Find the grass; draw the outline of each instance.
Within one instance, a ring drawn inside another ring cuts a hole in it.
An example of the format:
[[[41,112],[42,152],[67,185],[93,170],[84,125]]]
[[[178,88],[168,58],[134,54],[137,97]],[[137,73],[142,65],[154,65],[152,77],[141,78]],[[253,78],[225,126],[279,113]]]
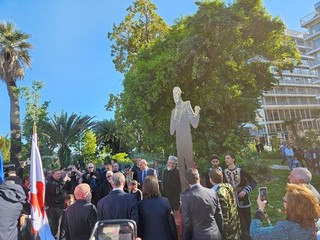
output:
[[[288,182],[289,170],[278,170],[272,169],[271,173],[273,176],[273,180],[263,183],[258,183],[257,187],[250,195],[250,197],[252,204],[251,210],[253,218],[254,217],[257,206],[256,200],[258,195],[258,187],[266,186],[268,189],[269,204],[275,208],[283,210],[282,200],[285,194],[286,190],[286,185]],[[280,213],[273,209],[267,206],[266,211],[270,219],[273,224],[278,221],[285,219],[285,215]],[[320,175],[313,174],[312,182],[311,183],[317,190],[320,189]],[[281,159],[265,159],[262,161],[266,163],[270,166],[274,164],[281,165]]]

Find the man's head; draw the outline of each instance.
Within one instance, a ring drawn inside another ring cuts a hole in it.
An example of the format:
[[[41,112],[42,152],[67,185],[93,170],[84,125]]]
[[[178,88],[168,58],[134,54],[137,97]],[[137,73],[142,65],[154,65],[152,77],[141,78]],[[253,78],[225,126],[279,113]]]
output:
[[[173,90],[173,94],[174,102],[177,103],[181,98],[181,92],[182,92],[180,88],[178,87],[174,87]]]
[[[53,170],[51,174],[52,178],[57,181],[59,181],[59,179],[60,179],[62,175],[61,171],[56,169],[57,170]]]
[[[74,191],[75,198],[78,200],[87,200],[85,201],[90,202],[92,197],[91,190],[89,185],[85,183],[80,183],[82,184],[77,185]]]
[[[213,169],[214,168],[218,168],[220,163],[220,159],[218,155],[214,154],[213,154],[210,159],[210,161]]]
[[[120,172],[117,172],[113,174],[111,179],[111,183],[114,189],[115,188],[123,188],[125,184],[125,179],[124,175]]]
[[[112,168],[113,172],[119,172],[119,164],[116,162],[115,162],[112,164]]]
[[[302,167],[298,167],[296,168],[295,168],[291,171],[289,176],[288,177],[289,183],[298,184],[308,184],[311,182],[312,176],[311,172],[307,169]]]
[[[230,152],[227,152],[225,155],[225,162],[227,166],[233,166],[235,163],[236,159],[234,154]]]
[[[214,168],[210,170],[208,176],[209,174],[209,179],[211,183],[211,184],[215,185],[223,182],[223,173],[218,169]]]
[[[95,169],[94,168],[94,164],[93,163],[89,163],[87,166],[89,174],[90,173],[94,173]]]
[[[317,146],[316,143],[312,143],[312,148],[315,149],[316,149]]]
[[[113,175],[113,172],[110,170],[106,172],[106,178],[109,183],[111,183],[111,179]]]
[[[103,167],[105,170],[106,171],[112,170],[112,164],[108,162],[104,162]]]
[[[200,182],[200,178],[198,170],[193,168],[190,168],[186,170],[185,175],[186,180],[189,185],[193,185],[198,183]]]
[[[134,164],[136,164],[138,166],[141,159],[142,158],[137,157],[139,158],[135,158],[134,160]]]
[[[173,156],[169,156],[168,159],[167,164],[167,168],[168,170],[172,170],[176,168],[178,160],[177,157]]]
[[[142,172],[143,171],[146,170],[148,168],[148,164],[146,160],[145,159],[141,159],[139,162],[139,165],[138,166]]]

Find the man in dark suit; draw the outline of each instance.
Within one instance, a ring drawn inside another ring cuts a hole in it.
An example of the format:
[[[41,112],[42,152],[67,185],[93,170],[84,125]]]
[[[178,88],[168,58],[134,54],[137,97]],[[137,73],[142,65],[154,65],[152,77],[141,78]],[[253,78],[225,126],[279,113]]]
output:
[[[200,185],[200,177],[197,169],[189,168],[185,174],[186,180],[190,187],[190,190],[181,194],[182,208],[182,239],[185,240],[193,239],[202,240],[222,240],[221,231],[222,231],[223,223],[222,213],[218,197],[215,191],[205,188]]]
[[[97,207],[98,216],[98,220],[126,219],[131,219],[138,222],[138,218],[137,201],[136,197],[134,195],[125,193],[123,190],[125,183],[125,177],[121,172],[117,172],[112,175],[111,182],[113,189],[110,193],[99,201]]]
[[[81,183],[75,188],[74,193],[76,200],[76,202],[68,207],[65,213],[65,220],[64,222],[66,230],[66,239],[74,240],[85,240],[89,239],[97,219],[97,214],[96,209],[94,205],[90,203],[92,195],[91,190],[89,185],[85,183]]]
[[[139,188],[142,189],[144,178],[147,176],[153,176],[158,177],[155,169],[151,168],[148,167],[148,164],[146,160],[145,159],[141,159],[139,162],[139,167],[141,171],[138,174],[138,181],[140,185]]]

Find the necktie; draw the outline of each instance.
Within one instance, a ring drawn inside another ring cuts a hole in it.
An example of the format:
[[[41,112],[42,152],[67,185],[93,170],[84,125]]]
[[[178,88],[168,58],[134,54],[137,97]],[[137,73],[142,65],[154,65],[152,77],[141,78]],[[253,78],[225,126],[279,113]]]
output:
[[[142,173],[142,182],[143,182],[146,175],[146,171],[145,169]]]

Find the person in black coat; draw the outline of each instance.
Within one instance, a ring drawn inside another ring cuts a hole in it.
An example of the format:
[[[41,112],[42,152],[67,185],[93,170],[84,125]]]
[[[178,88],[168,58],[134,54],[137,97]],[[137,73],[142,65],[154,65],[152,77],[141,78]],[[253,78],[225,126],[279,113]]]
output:
[[[113,174],[114,173],[110,170],[105,173],[105,178],[104,183],[103,181],[99,187],[99,192],[98,199],[97,203],[98,202],[104,197],[109,194],[112,190],[111,179]]]
[[[190,240],[194,239],[201,240],[222,240],[221,234],[223,227],[223,221],[222,212],[218,197],[216,192],[204,187],[200,185],[200,177],[197,169],[189,168],[185,174],[186,180],[190,187],[190,190],[181,194],[181,202],[182,224],[182,240]]]
[[[178,160],[177,157],[173,156],[169,156],[168,159],[167,164],[167,168],[164,170],[163,175],[163,196],[168,198],[169,201],[171,206],[172,210],[178,210],[180,205],[180,200],[181,186],[179,174],[179,170],[177,168],[177,164]]]
[[[164,239],[169,240],[178,240],[176,226],[173,214],[171,208],[170,204],[167,198],[160,196],[158,181],[156,177],[152,176],[147,176],[144,181],[142,192],[143,192],[143,199],[138,204],[139,220],[138,231],[138,235],[141,239],[146,240],[160,240]]]
[[[137,158],[134,160],[134,164],[132,168],[131,167],[131,171],[133,174],[133,180],[139,181],[138,180],[138,176],[140,171],[141,171],[139,167],[139,163],[141,159],[142,158]]]
[[[98,215],[98,219],[101,220],[124,219],[133,219],[137,224],[138,220],[137,200],[134,195],[126,193],[123,190],[125,183],[125,177],[121,172],[113,173],[112,180],[112,184],[113,190],[106,196],[99,201],[97,205]]]
[[[65,203],[66,197],[67,199],[68,191],[71,187],[71,180],[67,174],[63,179],[62,174],[60,170],[53,170],[51,176],[48,181],[46,185],[45,196],[45,204],[48,209],[46,210],[51,230],[54,237],[57,234],[59,225],[59,219],[63,211]]]
[[[97,220],[97,213],[96,209],[94,205],[90,203],[92,198],[90,186],[87,184],[83,183],[78,185],[75,189],[74,193],[76,200],[76,202],[68,207],[65,214],[65,218],[66,240],[85,240],[89,239],[92,231]]]

